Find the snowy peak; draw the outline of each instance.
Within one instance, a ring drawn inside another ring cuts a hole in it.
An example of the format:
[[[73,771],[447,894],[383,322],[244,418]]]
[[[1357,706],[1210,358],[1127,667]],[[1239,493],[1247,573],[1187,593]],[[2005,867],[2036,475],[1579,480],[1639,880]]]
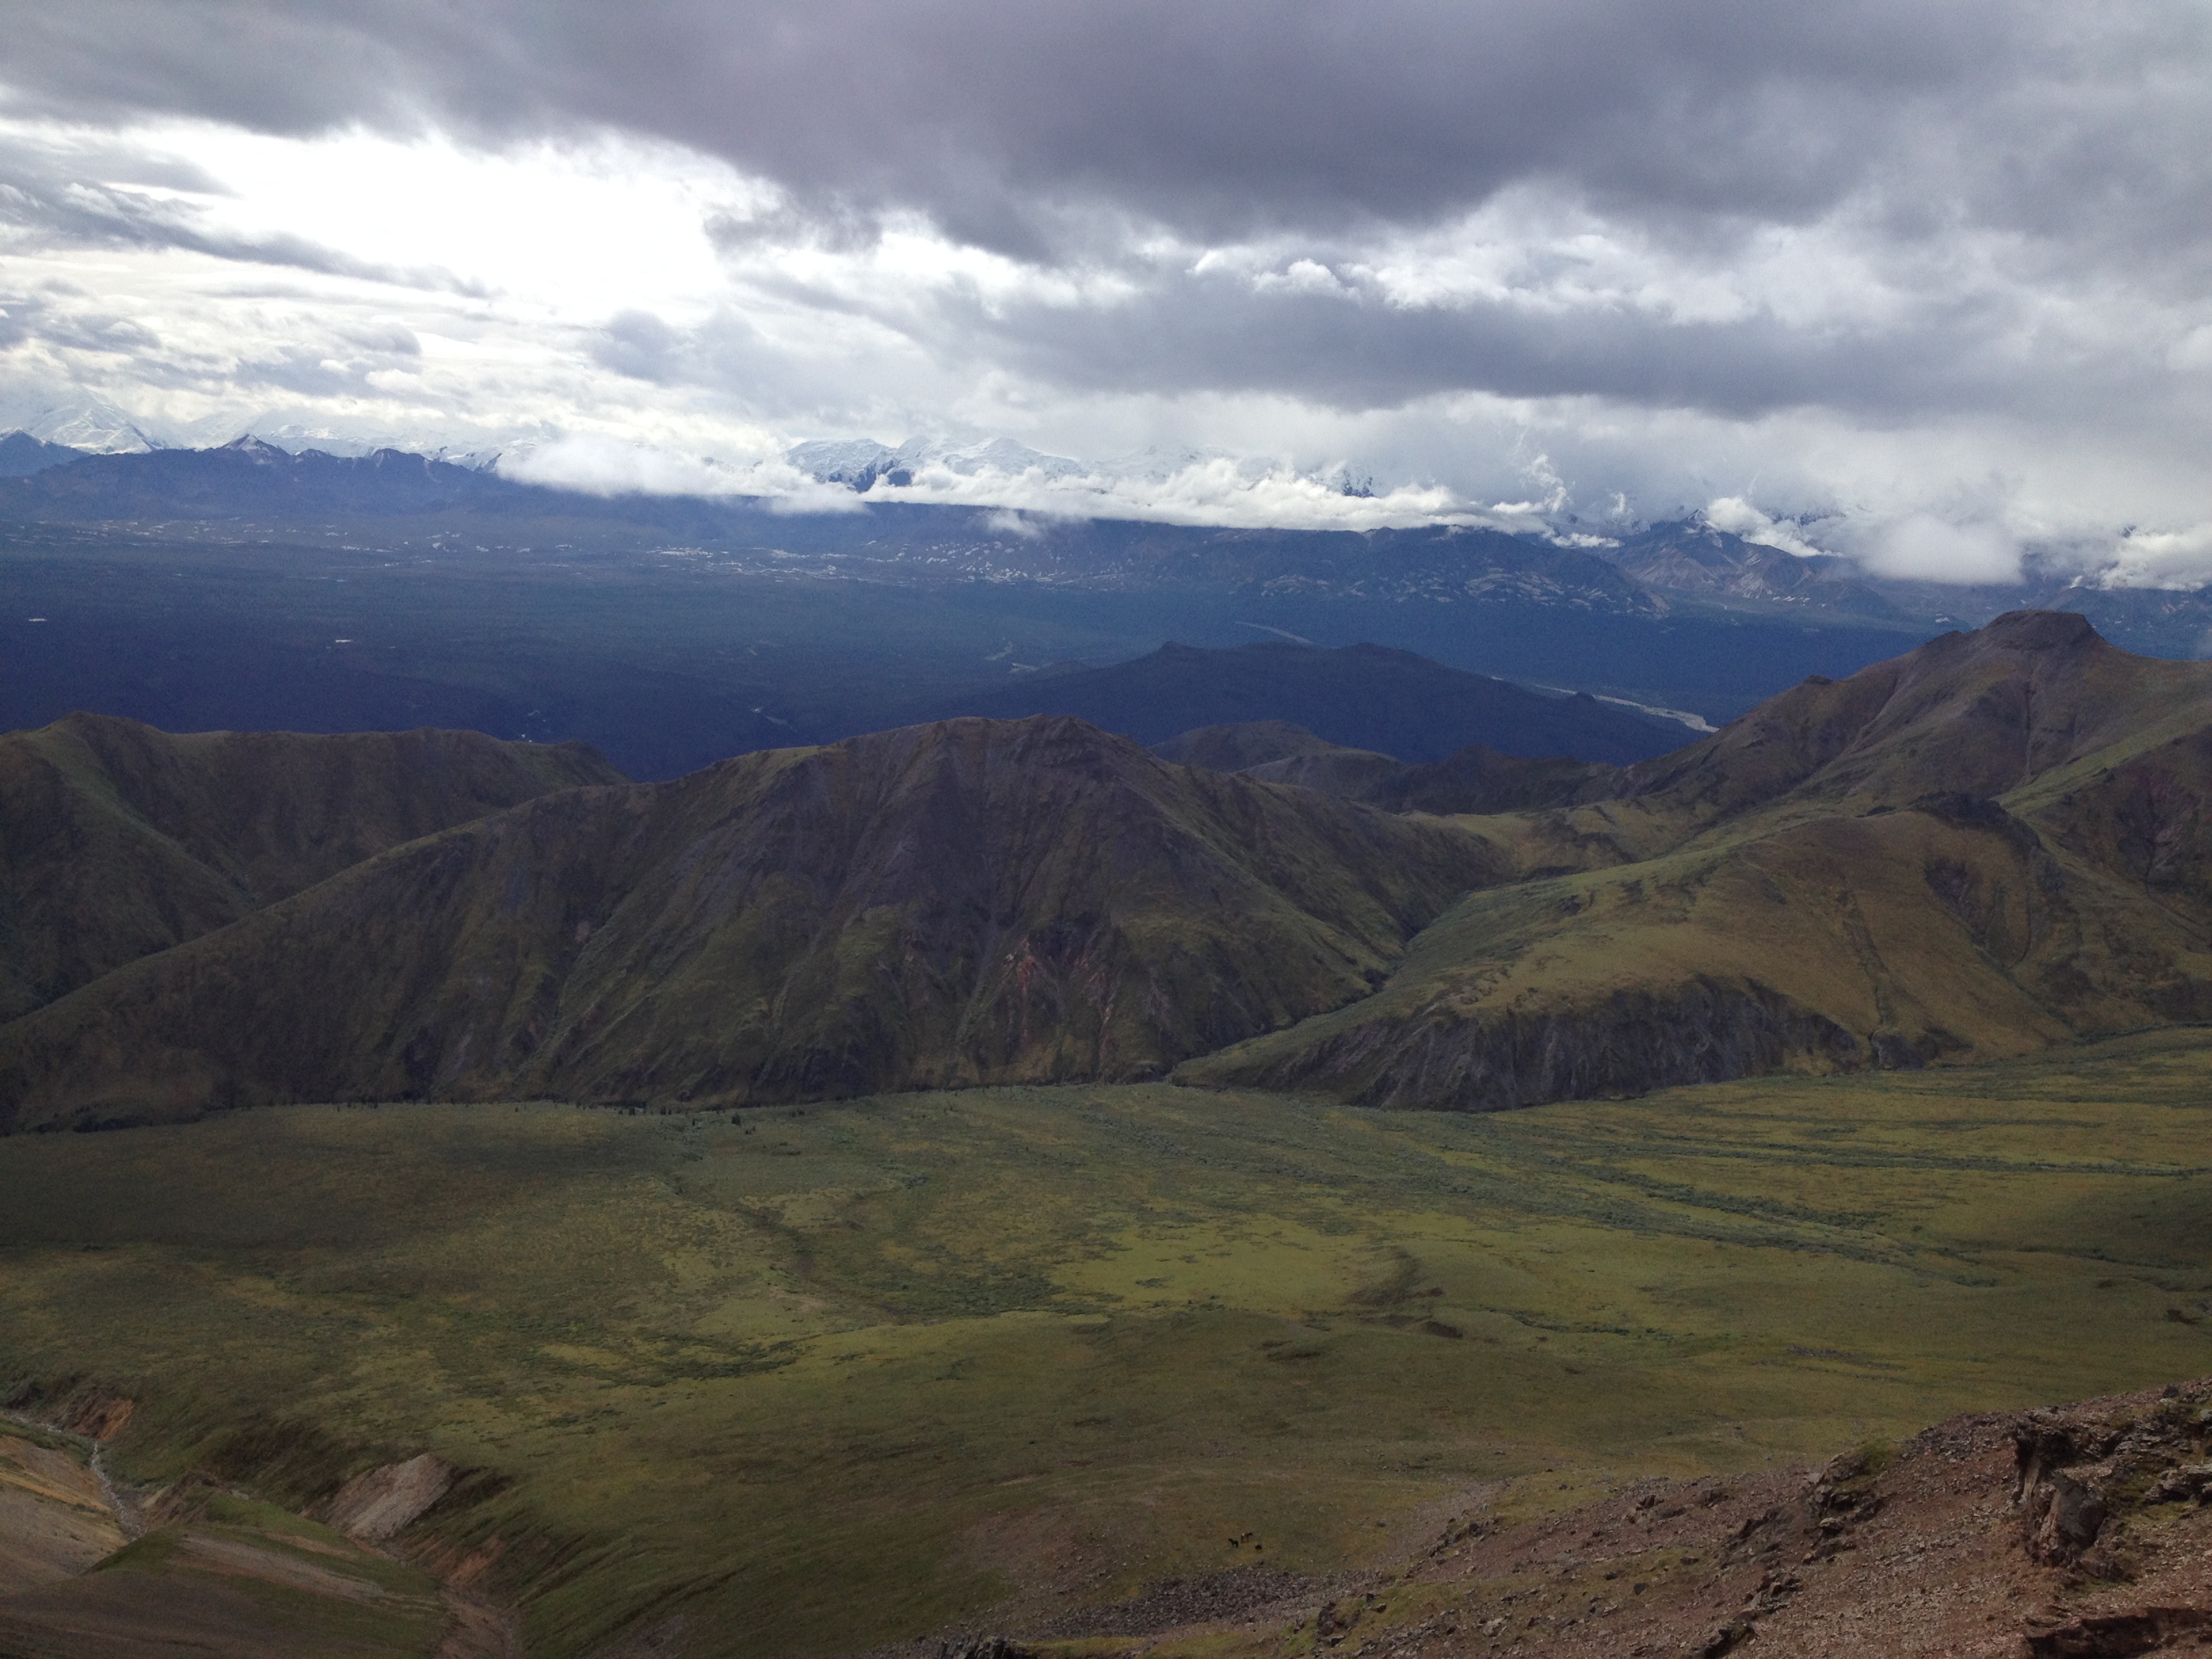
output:
[[[262,465],[274,465],[288,463],[292,459],[291,453],[247,433],[221,447],[223,451],[239,455]]]
[[[872,440],[825,440],[798,444],[785,457],[793,467],[820,483],[842,485],[866,495],[880,482],[892,489],[907,488],[923,468],[937,466],[964,477],[991,471],[1017,477],[1035,471],[1048,478],[1083,475],[1091,470],[1078,461],[1039,452],[1002,436],[983,444],[963,447],[915,437],[894,448]]]
[[[105,403],[49,407],[25,423],[24,431],[33,439],[82,453],[110,454],[143,453],[166,447],[122,410]]]

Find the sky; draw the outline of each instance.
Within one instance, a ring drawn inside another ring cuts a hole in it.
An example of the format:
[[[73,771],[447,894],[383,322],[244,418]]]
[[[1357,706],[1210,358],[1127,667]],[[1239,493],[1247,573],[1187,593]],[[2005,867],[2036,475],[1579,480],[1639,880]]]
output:
[[[923,463],[915,489],[939,498],[1244,523],[1386,523],[1460,517],[1595,536],[1689,511],[1791,550],[1841,550],[1887,574],[2002,580],[2028,551],[2124,585],[2212,581],[2212,4],[2026,0],[1528,0],[1055,3],[539,0],[0,0],[0,426],[99,408],[168,442],[221,442],[249,429],[283,441],[501,454],[507,471],[592,488],[771,490],[800,507],[838,504],[781,458],[802,441],[923,438],[936,455],[1003,438],[1084,464],[1073,470]]]

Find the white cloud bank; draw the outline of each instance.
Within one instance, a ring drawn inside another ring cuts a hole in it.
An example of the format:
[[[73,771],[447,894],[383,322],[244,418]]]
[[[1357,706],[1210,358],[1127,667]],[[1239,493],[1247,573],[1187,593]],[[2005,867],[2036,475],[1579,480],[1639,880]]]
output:
[[[2169,532],[2131,531],[2118,540],[2111,566],[2100,574],[2101,585],[2112,588],[2194,589],[2212,582],[2212,521]]]
[[[899,496],[1025,513],[1350,527],[1456,519],[1581,538],[1686,512],[1792,554],[1839,550],[1883,573],[1961,582],[2006,580],[2028,550],[2068,547],[2118,586],[2198,582],[2212,501],[2212,28],[2187,4],[2095,11],[2044,0],[1928,8],[1866,0],[1827,8],[1371,6],[1348,33],[1300,6],[1018,8],[955,1],[913,15],[832,0],[750,9],[487,4],[440,12],[373,0],[335,10],[283,0],[82,0],[16,15],[0,40],[0,428],[96,405],[100,429],[210,443],[249,429],[289,443],[499,453],[511,474],[596,489],[763,493],[798,508],[855,505],[786,460],[800,441],[931,434]],[[1085,461],[1048,467],[976,447],[1000,436]]]
[[[2021,572],[2022,549],[2002,526],[1988,523],[1955,523],[1929,514],[1916,514],[1880,529],[1858,555],[1863,566],[1876,575],[1917,579],[1949,584],[2002,584],[2017,581]]]
[[[1747,542],[1771,546],[1799,556],[1812,556],[1824,551],[1806,539],[1796,525],[1779,522],[1738,495],[1715,498],[1704,510],[1705,520],[1717,529],[1739,536]]]

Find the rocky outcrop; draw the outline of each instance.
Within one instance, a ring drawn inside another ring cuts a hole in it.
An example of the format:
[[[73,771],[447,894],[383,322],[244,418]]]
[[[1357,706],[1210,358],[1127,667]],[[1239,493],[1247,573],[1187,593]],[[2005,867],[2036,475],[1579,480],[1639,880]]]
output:
[[[1706,1658],[1752,1654],[1790,1659],[1976,1655],[1986,1659],[2119,1659],[2154,1652],[2195,1653],[2212,1624],[2212,1505],[2197,1474],[2212,1436],[2212,1379],[2055,1410],[1960,1416],[1899,1443],[1877,1441],[1809,1468],[1622,1483],[1593,1501],[1545,1512],[1545,1488],[1475,1487],[1470,1512],[1453,1516],[1412,1559],[1299,1587],[1261,1609],[1198,1612],[1175,1631],[1103,1608],[1084,1633],[1192,1644],[1231,1632],[1282,1640],[1285,1650],[1437,1659],[1503,1652],[1533,1659]]]
[[[375,1468],[353,1478],[320,1507],[317,1518],[360,1540],[376,1542],[388,1540],[414,1523],[453,1489],[457,1474],[451,1465],[425,1452],[407,1460]]]

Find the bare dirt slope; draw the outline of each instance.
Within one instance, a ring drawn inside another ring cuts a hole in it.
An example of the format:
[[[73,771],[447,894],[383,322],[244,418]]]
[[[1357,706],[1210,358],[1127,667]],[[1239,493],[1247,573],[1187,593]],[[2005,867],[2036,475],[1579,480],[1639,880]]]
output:
[[[58,1439],[0,1421],[0,1595],[53,1582],[79,1573],[125,1543],[125,1536],[101,1491],[99,1480],[80,1451]]]

